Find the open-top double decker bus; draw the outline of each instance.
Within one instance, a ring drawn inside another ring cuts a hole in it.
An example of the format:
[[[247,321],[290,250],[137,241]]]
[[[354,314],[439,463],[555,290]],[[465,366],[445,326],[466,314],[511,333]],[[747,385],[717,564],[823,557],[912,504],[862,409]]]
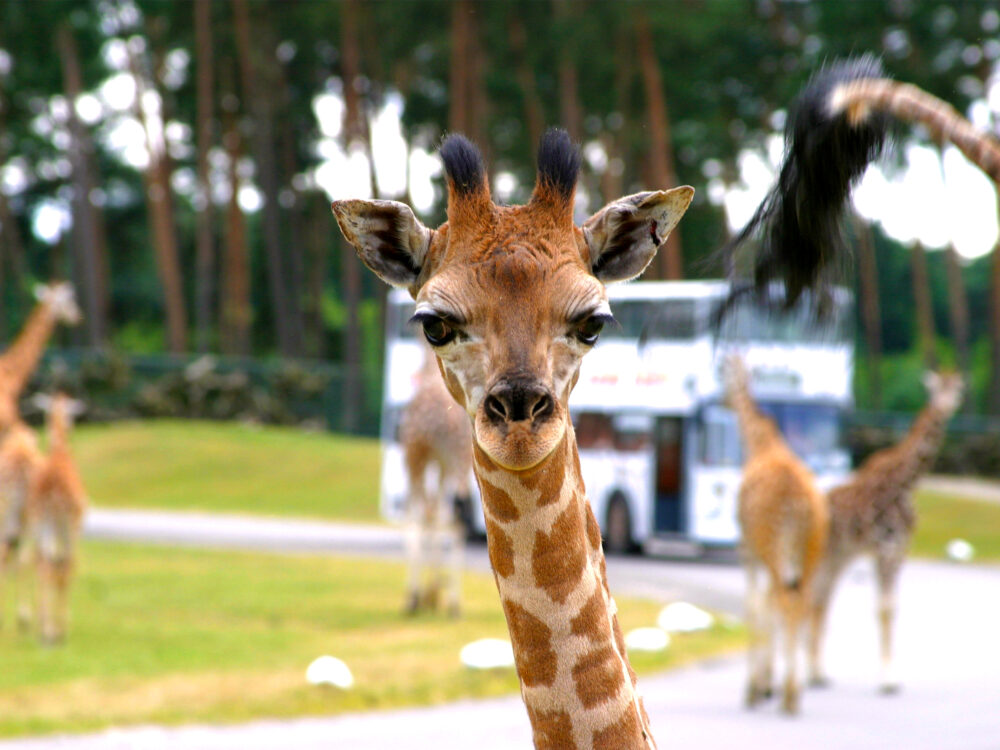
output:
[[[772,415],[792,448],[810,466],[823,488],[839,482],[849,471],[849,456],[842,444],[842,418],[852,406],[853,348],[849,293],[835,289],[832,321],[816,325],[803,304],[782,315],[766,314],[748,301],[737,306],[717,331],[712,324],[713,311],[729,289],[725,282],[639,282],[609,287],[610,304],[618,325],[606,326],[597,345],[583,360],[580,377],[570,400],[587,492],[611,552],[640,547],[650,554],[737,543],[736,499],[743,457],[736,416],[723,405],[722,366],[729,352],[743,356],[751,375],[751,389],[762,410]],[[406,325],[414,305],[404,291],[390,294],[387,319],[386,380],[383,415],[382,511],[389,518],[401,518],[406,489],[400,449],[394,438],[399,412],[410,396],[425,351],[416,331]],[[481,507],[475,500],[465,512],[473,531],[484,531]]]

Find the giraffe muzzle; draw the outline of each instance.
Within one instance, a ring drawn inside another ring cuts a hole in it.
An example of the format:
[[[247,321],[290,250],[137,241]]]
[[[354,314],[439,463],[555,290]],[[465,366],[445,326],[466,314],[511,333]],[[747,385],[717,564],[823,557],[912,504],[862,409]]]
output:
[[[505,423],[510,424],[527,421],[533,426],[549,419],[554,412],[554,400],[548,389],[536,381],[518,378],[500,380],[491,388],[484,401],[483,407],[488,419],[495,424]]]

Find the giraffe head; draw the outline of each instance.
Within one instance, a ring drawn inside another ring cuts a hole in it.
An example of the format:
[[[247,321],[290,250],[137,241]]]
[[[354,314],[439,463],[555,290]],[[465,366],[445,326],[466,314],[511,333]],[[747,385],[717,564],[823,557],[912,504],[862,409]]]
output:
[[[573,221],[573,203],[580,156],[564,131],[548,131],[539,147],[536,184],[528,204],[509,207],[492,202],[485,166],[477,148],[458,134],[447,138],[440,149],[448,184],[447,222],[434,230],[422,225],[406,205],[390,201],[344,200],[331,206],[343,233],[369,268],[390,285],[407,288],[416,301],[415,317],[436,355],[449,391],[472,419],[475,442],[494,462],[511,470],[523,470],[540,463],[560,443],[569,423],[567,400],[577,379],[581,358],[594,346],[603,325],[612,318],[604,283],[637,277],[646,267],[688,207],[694,191],[689,187],[635,194],[612,202],[578,228]]]
[[[949,416],[953,414],[961,403],[963,397],[964,383],[962,376],[955,372],[945,372],[941,373],[929,371],[924,374],[924,383],[929,395],[930,403],[936,410]]]
[[[45,285],[36,285],[34,292],[36,299],[47,307],[55,320],[71,325],[77,325],[82,319],[82,314],[77,304],[73,285],[68,282],[55,282]]]
[[[74,399],[61,391],[53,395],[39,393],[33,396],[31,401],[38,409],[47,414],[47,419],[50,430],[57,431],[63,434],[67,434],[71,428],[76,418],[86,411],[86,405],[81,401]]]

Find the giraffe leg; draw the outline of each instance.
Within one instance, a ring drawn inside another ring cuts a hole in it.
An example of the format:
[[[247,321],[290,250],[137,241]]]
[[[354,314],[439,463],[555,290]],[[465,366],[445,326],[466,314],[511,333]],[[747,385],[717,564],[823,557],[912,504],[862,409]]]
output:
[[[446,526],[445,533],[448,539],[449,547],[448,576],[448,602],[447,606],[448,616],[456,618],[461,616],[461,578],[464,565],[464,556],[465,548],[464,529],[461,523],[454,518],[450,518]]]
[[[53,632],[52,643],[60,643],[65,640],[68,629],[68,594],[73,565],[71,559],[66,559],[56,562],[53,566]]]
[[[814,593],[809,610],[808,657],[809,685],[813,687],[825,687],[829,685],[829,681],[822,664],[822,653],[825,637],[826,625],[832,587],[824,580],[818,581]]]
[[[884,554],[880,552],[876,559],[876,567],[878,586],[878,618],[880,638],[880,692],[887,694],[897,693],[901,687],[894,667],[892,649],[892,636],[898,575],[902,562],[901,555],[891,554]]]
[[[752,708],[763,699],[770,697],[771,689],[770,664],[773,645],[771,619],[766,600],[766,594],[760,590],[758,578],[760,567],[755,561],[748,561],[746,565],[747,577],[747,596],[746,601],[747,617],[750,634],[750,644],[748,650],[748,677],[745,698],[745,703],[748,708]]]
[[[411,494],[411,505],[404,535],[407,557],[407,572],[406,595],[404,610],[405,614],[413,614],[418,611],[420,604],[420,586],[422,561],[423,535],[419,514],[413,506],[413,498]]]
[[[54,564],[40,556],[37,561],[37,575],[39,614],[39,634],[43,644],[50,645],[55,642],[54,599],[55,579]]]
[[[784,631],[784,644],[786,672],[781,710],[788,715],[794,715],[799,712],[800,704],[800,689],[797,672],[798,650],[798,642],[801,631],[802,617],[805,605],[802,599],[801,591],[792,591],[786,590],[779,593],[780,614]]]

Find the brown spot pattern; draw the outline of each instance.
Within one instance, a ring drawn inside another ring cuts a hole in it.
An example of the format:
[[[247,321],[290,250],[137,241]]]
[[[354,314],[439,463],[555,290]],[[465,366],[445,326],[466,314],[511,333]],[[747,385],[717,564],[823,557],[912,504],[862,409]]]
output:
[[[586,528],[588,540],[592,550],[597,550],[601,548],[601,531],[592,509],[589,503],[585,503],[586,511]]]
[[[494,572],[505,578],[512,575],[515,571],[513,560],[513,546],[512,541],[505,531],[497,524],[486,518],[486,529],[488,544],[488,553]]]
[[[533,730],[533,739],[536,750],[576,750],[576,745],[572,735],[572,723],[569,714],[564,711],[545,711],[533,709],[528,705],[528,712]]]
[[[482,491],[483,503],[490,514],[500,521],[505,523],[518,520],[520,514],[512,498],[505,490],[483,482],[481,487]]]
[[[636,741],[645,741],[645,734],[640,724],[637,712],[631,707],[615,722],[603,729],[595,731],[593,737],[593,750],[620,750],[637,747]]]
[[[579,658],[573,668],[572,672],[576,687],[576,692],[584,707],[589,709],[605,701],[617,693],[624,681],[619,656],[611,645],[603,645],[585,654]]]
[[[583,606],[578,613],[571,621],[571,634],[578,636],[588,636],[593,640],[600,640],[602,635],[599,625],[602,619],[606,617],[607,609],[601,586],[596,586],[593,594]]]
[[[540,531],[536,532],[532,556],[532,570],[536,584],[543,589],[553,601],[562,604],[576,587],[586,566],[587,556],[585,546],[581,544],[584,531],[578,507],[571,504],[555,519],[549,534]]]
[[[502,603],[515,652],[515,657],[518,673],[523,685],[529,687],[540,685],[551,686],[556,678],[557,664],[557,656],[551,645],[551,630],[547,625],[519,605],[507,599],[502,599]]]

